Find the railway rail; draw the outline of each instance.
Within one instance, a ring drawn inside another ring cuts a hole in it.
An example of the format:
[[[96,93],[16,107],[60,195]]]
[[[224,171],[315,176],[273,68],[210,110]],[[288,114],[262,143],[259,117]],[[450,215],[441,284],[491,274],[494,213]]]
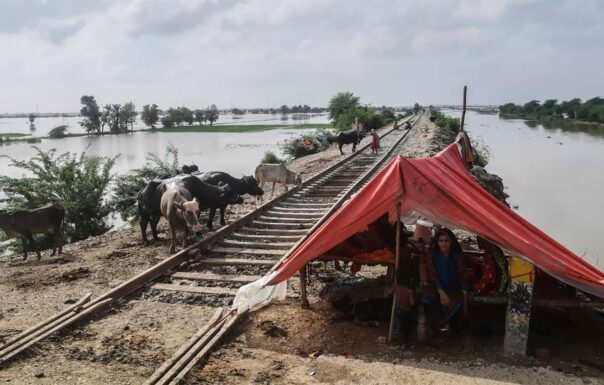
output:
[[[163,292],[181,292],[202,296],[210,295],[226,298],[225,305],[234,296],[238,288],[275,269],[347,199],[400,152],[410,130],[396,130],[392,128],[381,136],[381,147],[387,150],[381,156],[371,155],[368,143],[345,158],[312,177],[303,184],[267,202],[251,212],[94,299],[88,294],[75,304],[17,335],[0,347],[0,365],[5,365],[38,342],[47,337],[77,323],[83,322],[106,312],[120,299],[148,286],[147,290]],[[217,310],[211,321],[197,333],[168,361],[157,370],[147,383],[152,384],[177,383],[203,357],[243,314],[237,314],[226,306]],[[425,115],[418,115],[412,123],[413,128]]]

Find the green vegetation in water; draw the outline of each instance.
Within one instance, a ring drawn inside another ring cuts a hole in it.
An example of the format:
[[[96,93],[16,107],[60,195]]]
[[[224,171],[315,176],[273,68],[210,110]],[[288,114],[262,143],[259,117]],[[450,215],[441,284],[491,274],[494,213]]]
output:
[[[434,111],[430,119],[434,121],[438,127],[443,128],[450,131],[456,135],[459,131],[460,127],[460,121],[458,118],[454,118],[447,116],[443,114],[439,111]]]
[[[288,125],[282,125],[267,124],[263,125],[216,125],[214,126],[200,125],[170,127],[165,127],[152,130],[153,132],[232,132],[236,133],[249,132],[255,132],[279,129],[291,129],[314,128],[332,128],[331,124],[310,124]],[[147,131],[152,131],[150,130],[144,130]]]
[[[6,156],[10,161],[9,166],[16,167],[25,171],[32,176],[15,178],[0,175],[0,188],[7,196],[5,209],[10,212],[17,210],[37,208],[48,203],[54,203],[62,205],[66,212],[64,228],[67,237],[71,242],[102,234],[110,229],[107,220],[113,208],[104,198],[108,192],[109,185],[112,180],[111,171],[117,157],[110,158],[102,157],[88,157],[84,152],[77,154],[68,152],[60,155],[56,155],[56,150],[52,149],[46,152],[34,146],[36,154],[29,160],[21,161]],[[40,242],[44,246],[51,245],[51,235]],[[20,248],[21,242],[12,243],[16,248]]]
[[[135,205],[138,192],[146,186],[148,182],[154,179],[159,178],[163,179],[178,175],[180,171],[178,157],[178,151],[171,143],[167,145],[165,155],[162,157],[154,153],[148,153],[145,164],[141,168],[133,169],[123,175],[118,176],[115,180],[115,186],[114,197],[109,203],[120,215],[125,222],[131,222],[138,218],[138,214]]]
[[[584,102],[580,99],[576,98],[558,103],[558,99],[550,99],[546,100],[541,104],[538,100],[533,100],[523,105],[517,105],[513,103],[507,103],[499,107],[501,117],[514,117],[544,121],[582,121],[596,123],[604,123],[604,98],[599,97],[595,97]]]
[[[278,157],[274,152],[270,151],[264,153],[264,155],[260,161],[260,163],[274,164],[281,163],[285,163],[285,160]]]

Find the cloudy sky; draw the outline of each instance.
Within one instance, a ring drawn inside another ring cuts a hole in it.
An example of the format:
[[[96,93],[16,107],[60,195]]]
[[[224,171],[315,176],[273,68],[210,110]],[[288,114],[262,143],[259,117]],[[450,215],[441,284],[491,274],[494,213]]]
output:
[[[523,102],[533,99],[604,96],[604,1],[594,0],[402,0],[398,1],[344,0],[97,0],[0,0],[0,112],[53,111],[78,111],[80,95],[93,94],[101,104],[133,101],[138,107],[151,102],[163,108],[182,105],[196,108],[216,104],[219,108],[278,106],[282,104],[326,105],[331,95],[347,89],[361,96],[361,102],[377,105],[440,104],[459,103],[463,85],[468,84],[470,104],[500,104],[508,101]]]

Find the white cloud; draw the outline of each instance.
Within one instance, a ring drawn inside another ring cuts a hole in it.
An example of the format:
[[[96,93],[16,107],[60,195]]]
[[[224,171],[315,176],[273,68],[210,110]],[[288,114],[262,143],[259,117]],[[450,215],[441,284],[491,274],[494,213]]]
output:
[[[154,102],[163,107],[182,105],[197,107],[214,103],[221,107],[296,104],[325,105],[333,94],[342,90],[350,90],[360,95],[363,102],[377,104],[454,103],[459,101],[460,88],[467,82],[473,103],[499,103],[545,97],[567,98],[597,95],[604,87],[599,67],[604,57],[604,26],[599,21],[604,14],[604,2],[583,2],[581,8],[571,1],[531,1],[433,0],[420,2],[287,0],[228,1],[208,0],[185,1],[149,0],[108,1],[91,3],[73,0],[58,0],[51,2],[0,0],[0,83],[5,91],[0,94],[1,111],[30,111],[37,103],[41,110],[78,111],[81,94],[94,94],[101,103],[134,101],[137,106]],[[582,71],[570,81],[566,77],[576,69]]]

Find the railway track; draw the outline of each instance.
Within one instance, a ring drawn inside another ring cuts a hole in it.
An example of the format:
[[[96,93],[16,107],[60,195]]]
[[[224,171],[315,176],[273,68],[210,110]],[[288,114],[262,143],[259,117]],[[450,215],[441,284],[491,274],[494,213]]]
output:
[[[0,365],[6,364],[39,341],[72,325],[88,320],[108,311],[116,301],[147,286],[147,291],[161,293],[183,293],[201,297],[212,296],[220,298],[223,305],[229,305],[238,288],[257,279],[275,269],[347,199],[400,152],[409,131],[391,129],[381,136],[382,154],[370,155],[369,144],[362,146],[354,153],[304,182],[301,188],[296,188],[267,202],[255,210],[116,287],[92,300],[89,293],[77,303],[19,334],[0,347]],[[218,309],[208,325],[203,328],[151,377],[147,384],[168,384],[183,378],[191,367],[202,358],[240,316],[226,307]],[[420,115],[413,121],[412,126],[416,125],[424,116]]]

